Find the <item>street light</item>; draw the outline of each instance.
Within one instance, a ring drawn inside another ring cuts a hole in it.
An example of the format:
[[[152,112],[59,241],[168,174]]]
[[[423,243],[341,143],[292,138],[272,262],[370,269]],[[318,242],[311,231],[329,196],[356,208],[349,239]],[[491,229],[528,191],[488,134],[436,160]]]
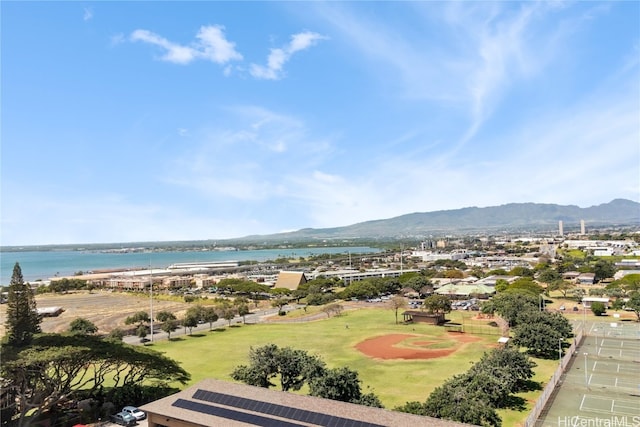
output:
[[[559,338],[559,345],[558,349],[559,355],[559,364],[563,363],[562,362],[562,343],[563,339],[561,338]]]
[[[153,326],[153,282],[151,265],[149,266],[150,286],[150,341],[153,342],[153,337],[154,333]]]

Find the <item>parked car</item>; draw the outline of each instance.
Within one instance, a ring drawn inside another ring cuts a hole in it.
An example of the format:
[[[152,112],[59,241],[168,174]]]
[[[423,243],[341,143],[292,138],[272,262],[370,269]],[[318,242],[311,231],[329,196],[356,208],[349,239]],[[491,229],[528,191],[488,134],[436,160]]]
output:
[[[125,406],[122,410],[122,412],[127,413],[133,416],[138,420],[144,420],[146,417],[146,413],[136,407],[132,406]]]
[[[137,424],[137,422],[136,418],[132,415],[128,413],[124,412],[120,412],[110,416],[110,420],[115,423],[124,426],[133,426]]]

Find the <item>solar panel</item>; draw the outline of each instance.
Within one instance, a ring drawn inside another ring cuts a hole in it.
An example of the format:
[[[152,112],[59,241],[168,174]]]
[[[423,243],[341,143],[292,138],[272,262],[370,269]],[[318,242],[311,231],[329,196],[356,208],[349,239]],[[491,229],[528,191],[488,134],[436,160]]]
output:
[[[326,427],[338,426],[367,427],[384,427],[383,425],[345,418],[337,416],[295,408],[288,406],[275,404],[257,400],[239,397],[227,394],[198,389],[193,395],[194,399],[215,403],[260,413],[321,426]]]
[[[262,427],[304,427],[303,425],[272,418],[265,417],[258,415],[232,410],[220,407],[182,399],[177,399],[172,405],[172,406],[197,412],[222,418],[241,422]]]

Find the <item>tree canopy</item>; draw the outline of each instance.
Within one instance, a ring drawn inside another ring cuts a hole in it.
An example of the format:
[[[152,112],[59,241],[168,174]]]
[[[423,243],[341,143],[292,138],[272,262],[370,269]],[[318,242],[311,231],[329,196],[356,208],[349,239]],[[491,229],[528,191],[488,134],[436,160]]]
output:
[[[424,300],[424,307],[429,313],[436,314],[445,314],[451,312],[451,301],[449,297],[445,295],[434,294],[428,297]]]
[[[528,383],[533,376],[533,369],[535,365],[526,355],[521,353],[515,348],[507,346],[486,352],[481,359],[466,372],[455,376],[446,381],[443,385],[435,389],[424,403],[416,402],[408,402],[395,410],[483,426],[497,427],[502,425],[502,420],[495,409],[502,408],[507,408],[517,405],[517,399],[513,399],[513,394],[527,389]]]
[[[251,385],[267,388],[275,386],[275,381],[279,379],[282,391],[299,390],[307,383],[311,395],[336,400],[372,406],[382,407],[379,399],[374,393],[362,393],[357,372],[347,368],[327,369],[325,364],[318,356],[309,354],[305,351],[287,347],[281,348],[274,344],[268,344],[261,347],[249,349],[249,365],[238,365],[231,374],[232,379]]]
[[[24,282],[21,268],[19,263],[15,263],[13,270],[12,275],[8,289],[6,317],[6,339],[9,344],[17,346],[27,345],[32,340],[33,336],[41,331],[40,326],[41,319],[37,312],[36,304],[33,291],[30,285]]]
[[[70,323],[69,332],[77,334],[85,335],[90,334],[94,334],[98,331],[98,327],[92,322],[87,319],[83,318],[76,318]]]
[[[281,348],[274,344],[269,344],[262,347],[251,348],[249,354],[249,365],[240,365],[235,368],[231,375],[233,379],[251,385],[267,388],[275,385],[272,381],[279,377],[282,391],[299,390],[306,381],[325,372],[325,366],[319,357],[307,354],[304,350],[296,350],[289,347]]]
[[[625,302],[625,307],[631,310],[635,313],[637,317],[637,321],[639,321],[640,323],[640,293],[639,291],[635,291],[630,294],[630,295],[629,299]]]
[[[103,339],[95,335],[59,334],[40,334],[34,337],[30,345],[19,348],[3,345],[2,377],[10,381],[17,391],[18,406],[20,410],[20,424],[24,423],[27,414],[34,417],[73,397],[74,393],[82,392],[90,395],[105,386],[122,387],[139,384],[147,380],[161,382],[179,382],[185,384],[191,377],[178,363],[149,348],[142,346],[132,346],[113,340]]]

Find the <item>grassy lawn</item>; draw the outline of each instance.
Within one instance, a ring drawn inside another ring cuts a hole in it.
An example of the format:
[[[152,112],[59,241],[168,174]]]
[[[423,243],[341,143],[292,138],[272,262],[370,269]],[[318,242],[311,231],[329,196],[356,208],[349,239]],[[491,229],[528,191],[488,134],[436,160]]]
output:
[[[480,341],[464,344],[453,354],[447,357],[428,360],[382,360],[369,358],[356,349],[355,345],[368,338],[389,334],[414,334],[419,336],[416,340],[431,341],[446,340],[446,333],[443,328],[422,324],[396,325],[393,311],[382,309],[366,309],[346,312],[339,316],[313,322],[282,324],[254,324],[221,329],[191,336],[182,336],[171,341],[163,341],[152,343],[153,348],[180,362],[192,376],[192,384],[208,377],[231,381],[230,373],[237,364],[247,363],[249,349],[270,343],[304,350],[321,356],[329,367],[347,366],[358,371],[364,390],[376,392],[385,407],[391,409],[408,401],[424,401],[433,389],[452,376],[466,371],[488,349],[496,345],[497,336],[480,336]],[[536,380],[546,382],[555,367],[552,361],[548,368],[545,361],[537,361],[540,372]],[[505,422],[504,425],[514,425],[525,418],[528,412],[503,411],[502,416],[514,422]],[[454,312],[447,317],[459,322],[461,313]],[[535,400],[535,393],[522,397]]]

